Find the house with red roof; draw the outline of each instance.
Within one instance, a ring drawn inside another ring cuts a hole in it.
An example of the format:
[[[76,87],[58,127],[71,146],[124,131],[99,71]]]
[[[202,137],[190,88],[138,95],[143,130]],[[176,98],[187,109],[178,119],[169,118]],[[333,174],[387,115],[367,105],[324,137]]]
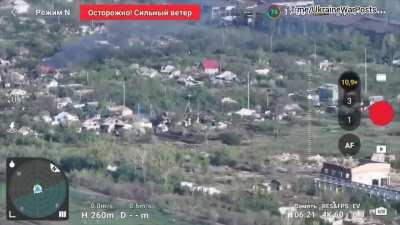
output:
[[[37,65],[36,70],[38,73],[43,74],[48,74],[55,71],[55,68],[54,67],[50,65],[45,63],[40,63],[42,64]]]
[[[220,66],[220,64],[218,60],[212,59],[204,59],[202,62],[202,66],[206,74],[213,75],[219,72]]]

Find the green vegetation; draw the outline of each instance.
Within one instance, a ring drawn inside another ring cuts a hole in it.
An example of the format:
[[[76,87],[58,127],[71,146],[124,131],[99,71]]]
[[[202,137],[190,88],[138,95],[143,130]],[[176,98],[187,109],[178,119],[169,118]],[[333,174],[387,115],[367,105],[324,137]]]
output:
[[[239,134],[235,132],[228,132],[226,133],[222,133],[221,135],[222,143],[229,145],[239,145],[241,141],[241,139],[240,134]]]
[[[109,32],[108,37],[113,43],[121,44],[119,50],[109,49],[97,54],[93,60],[72,66],[64,73],[77,72],[58,79],[61,84],[78,83],[95,91],[92,96],[77,96],[71,87],[57,87],[44,94],[34,88],[42,82],[34,70],[38,63],[62,50],[66,43],[79,40],[76,21],[66,20],[63,27],[51,22],[44,24],[36,21],[20,22],[16,18],[5,17],[5,26],[0,28],[0,57],[10,59],[20,55],[19,47],[31,50],[17,63],[16,68],[23,68],[33,85],[27,90],[31,97],[13,108],[9,104],[5,93],[0,93],[0,107],[10,109],[2,111],[0,117],[0,159],[15,156],[45,157],[56,161],[67,172],[73,188],[71,195],[73,216],[70,224],[81,224],[79,212],[90,200],[99,199],[119,204],[117,209],[122,209],[124,202],[135,201],[150,202],[155,205],[152,224],[185,224],[263,225],[280,223],[279,207],[297,197],[311,200],[319,194],[311,179],[296,175],[298,164],[274,162],[272,156],[282,153],[296,153],[303,156],[308,150],[305,115],[308,106],[305,94],[308,88],[307,75],[313,73],[312,88],[316,89],[322,83],[335,83],[340,72],[351,69],[363,75],[364,49],[367,45],[369,95],[383,95],[393,103],[400,83],[399,68],[388,65],[388,60],[400,56],[400,34],[388,34],[375,39],[357,31],[344,32],[325,27],[312,29],[324,29],[317,35],[300,35],[276,36],[269,42],[270,33],[261,32],[243,27],[218,27],[202,24],[162,23],[136,23],[122,28],[110,25],[113,32]],[[53,117],[60,111],[52,98],[68,97],[79,103],[98,101],[99,107],[84,106],[81,110],[70,107],[64,110],[77,114],[82,121],[99,113],[104,118],[108,116],[107,108],[110,102],[123,105],[123,84],[126,89],[126,106],[145,117],[152,113],[172,112],[172,131],[192,137],[190,144],[174,140],[166,140],[150,132],[141,136],[128,132],[118,137],[108,134],[92,132],[78,132],[80,124],[72,124],[68,127],[47,125],[39,118],[43,114]],[[336,116],[331,114],[318,114],[314,111],[312,123],[312,154],[341,157],[336,141],[343,132],[338,126]],[[387,129],[379,129],[372,126],[364,113],[362,123],[356,132],[362,140],[362,150],[357,158],[367,158],[374,152],[377,142],[384,141],[391,144],[391,153],[399,155],[399,118]],[[267,119],[258,121],[233,117],[228,114],[247,105],[247,73],[251,76],[250,107],[262,112],[267,110],[278,111],[287,103],[294,100],[301,108],[298,114],[281,121]],[[237,81],[224,86],[214,85],[200,71],[200,61],[205,58],[219,59],[223,71],[228,70],[238,75]],[[166,64],[175,65],[180,71],[204,82],[202,87],[186,87],[162,75],[152,78],[136,67],[144,67],[158,71]],[[293,186],[287,193],[259,193],[252,190],[253,185],[261,184],[272,177],[291,179]],[[194,111],[216,117],[205,123],[187,128],[180,124],[186,116],[184,111],[189,99]],[[220,189],[222,194],[213,196],[189,190],[180,185],[183,181]],[[38,132],[38,136],[23,136],[7,131],[11,122],[15,122],[19,126],[27,126]],[[391,82],[384,86],[374,85],[374,73],[387,72]],[[357,195],[351,201],[363,203],[366,210],[383,203]],[[318,62],[327,58],[338,66],[331,72],[318,70]],[[173,37],[176,42],[166,47],[157,47],[155,43],[161,36]],[[222,106],[220,102],[223,97],[230,97],[239,103],[232,106]],[[211,128],[210,124],[222,121],[229,125],[227,129]],[[256,75],[254,69],[272,68],[268,75]],[[326,196],[325,199],[350,200],[349,196]],[[400,164],[398,159],[392,163],[393,169],[400,169]],[[37,0],[33,4],[49,4],[49,1]],[[131,45],[127,44],[129,38],[140,40]],[[393,202],[392,207],[399,211],[399,205]],[[107,223],[119,225],[120,221],[114,220]],[[300,60],[305,62],[304,67],[297,64]],[[54,1],[59,6],[66,1]],[[296,96],[289,100],[289,92]],[[109,170],[109,166],[115,166],[116,170]],[[280,172],[276,172],[277,167],[283,167]],[[314,46],[318,54],[314,58]],[[54,77],[42,79],[47,82]]]

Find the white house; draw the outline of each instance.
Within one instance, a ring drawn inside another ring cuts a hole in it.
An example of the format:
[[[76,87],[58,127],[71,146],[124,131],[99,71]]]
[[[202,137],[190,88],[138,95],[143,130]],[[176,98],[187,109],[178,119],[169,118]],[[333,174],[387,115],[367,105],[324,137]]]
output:
[[[263,69],[259,69],[255,70],[255,73],[259,75],[264,75],[265,76],[269,74],[270,70],[269,68],[265,68]]]
[[[221,99],[221,103],[226,104],[237,104],[239,103],[235,100],[229,97],[225,97]]]
[[[96,115],[95,117],[85,120],[82,124],[82,130],[85,131],[95,131],[100,129],[100,123],[101,125],[100,119],[100,115]]]
[[[165,65],[167,66],[162,66],[160,72],[163,73],[169,74],[173,72],[176,68],[174,66],[170,65]]]
[[[50,81],[46,86],[47,90],[48,89],[54,88],[58,86],[58,82],[54,79]]]
[[[107,171],[112,172],[116,172],[118,170],[118,166],[117,166],[113,164],[109,164],[106,168]]]
[[[100,126],[100,129],[104,132],[111,133],[115,131],[117,131],[124,128],[125,127],[125,123],[117,118],[112,118],[112,117],[110,118],[106,118]]]
[[[64,108],[68,106],[70,104],[72,104],[72,99],[68,97],[63,97],[65,98],[58,98],[55,100],[57,109],[59,109],[59,110]]]
[[[24,126],[22,127],[18,130],[18,134],[23,135],[21,136],[26,136],[31,135],[37,137],[38,135],[38,133],[33,130],[29,127]]]
[[[212,196],[217,195],[223,194],[222,193],[222,191],[214,187],[201,186],[191,182],[187,182],[183,181],[180,184],[181,188],[183,188],[187,189],[192,192],[198,192]]]
[[[326,60],[322,61],[319,65],[320,70],[328,72],[334,71],[333,70],[335,66],[334,63],[327,61],[329,60]]]
[[[12,96],[23,98],[23,97],[27,96],[27,91],[20,89],[14,89],[10,91],[9,95]]]
[[[220,69],[220,65],[218,61],[213,59],[204,59],[202,62],[202,66],[206,74],[213,75],[218,73]]]
[[[14,0],[12,3],[14,9],[17,14],[20,14],[27,13],[30,7],[30,5],[26,2],[22,0]]]
[[[74,115],[64,111],[55,116],[54,119],[53,125],[57,125],[61,124],[63,125],[67,125],[72,122],[76,122],[80,120],[79,119],[78,116]]]
[[[7,60],[4,60],[0,58],[0,67],[7,67],[11,66],[11,62]]]
[[[119,106],[112,106],[108,107],[108,109],[109,113],[113,116],[119,116],[124,118],[133,117],[134,113],[131,109],[125,106],[121,105]]]
[[[368,98],[371,106],[373,104],[376,102],[385,100],[384,99],[384,96],[369,96]]]
[[[216,79],[219,79],[225,81],[234,81],[237,77],[237,75],[230,71],[226,71],[216,76]]]
[[[352,182],[368,185],[381,186],[386,186],[390,185],[390,171],[391,167],[389,163],[379,162],[374,161],[370,160],[366,160],[355,163],[345,164],[340,164],[327,162],[323,163],[323,166],[321,172],[322,175],[339,178],[339,179],[348,180]]]
[[[236,112],[235,113],[235,114],[240,116],[243,117],[249,117],[256,116],[256,111],[254,110],[249,109],[245,108],[242,108],[242,109]]]

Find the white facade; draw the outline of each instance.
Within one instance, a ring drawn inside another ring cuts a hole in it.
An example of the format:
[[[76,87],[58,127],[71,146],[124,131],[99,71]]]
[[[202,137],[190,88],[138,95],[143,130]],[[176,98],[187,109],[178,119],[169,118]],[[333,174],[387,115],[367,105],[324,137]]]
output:
[[[219,71],[219,69],[217,68],[205,68],[204,71],[206,74],[213,75],[218,73]]]
[[[357,166],[351,169],[352,178],[352,182],[355,182],[368,185],[386,186],[390,184],[390,164],[386,163],[372,162],[371,163],[367,163],[359,166]]]

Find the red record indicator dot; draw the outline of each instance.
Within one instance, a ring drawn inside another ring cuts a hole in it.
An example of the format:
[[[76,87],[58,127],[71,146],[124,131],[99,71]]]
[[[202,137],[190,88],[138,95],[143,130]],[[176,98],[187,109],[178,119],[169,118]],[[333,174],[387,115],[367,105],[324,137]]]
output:
[[[386,101],[378,101],[369,107],[369,117],[370,119],[375,125],[380,126],[386,126],[390,124],[393,121],[394,117],[394,110],[391,104]]]

